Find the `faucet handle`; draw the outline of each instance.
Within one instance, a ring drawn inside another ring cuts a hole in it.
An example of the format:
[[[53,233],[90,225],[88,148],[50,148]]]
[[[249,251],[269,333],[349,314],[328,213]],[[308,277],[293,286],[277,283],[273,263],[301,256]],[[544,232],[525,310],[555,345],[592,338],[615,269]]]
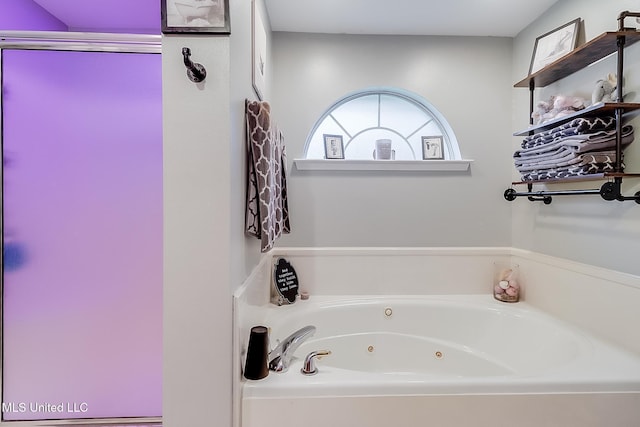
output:
[[[300,370],[302,374],[307,375],[313,375],[317,374],[318,370],[315,364],[315,360],[325,356],[331,355],[331,351],[327,350],[321,350],[319,351],[313,351],[308,354],[304,359],[303,366]]]

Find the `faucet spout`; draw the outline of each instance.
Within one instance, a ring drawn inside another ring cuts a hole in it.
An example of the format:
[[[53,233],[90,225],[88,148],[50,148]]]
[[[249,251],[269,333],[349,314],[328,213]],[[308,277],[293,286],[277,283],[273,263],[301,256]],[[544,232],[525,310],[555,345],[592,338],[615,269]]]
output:
[[[277,345],[269,354],[269,361],[268,365],[270,370],[277,372],[287,372],[294,354],[296,350],[303,342],[314,334],[316,330],[316,326],[308,325],[294,332]]]

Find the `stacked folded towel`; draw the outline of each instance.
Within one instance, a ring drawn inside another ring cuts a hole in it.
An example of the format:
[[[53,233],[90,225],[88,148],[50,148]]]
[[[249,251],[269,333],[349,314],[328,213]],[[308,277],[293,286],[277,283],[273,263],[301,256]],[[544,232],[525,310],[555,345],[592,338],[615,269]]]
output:
[[[578,118],[549,130],[537,133],[526,137],[521,144],[522,150],[517,150],[514,154],[515,166],[520,173],[523,181],[573,177],[614,171],[616,163],[616,134],[614,117]],[[622,144],[623,148],[633,142],[634,137],[633,126],[627,125],[622,128]]]

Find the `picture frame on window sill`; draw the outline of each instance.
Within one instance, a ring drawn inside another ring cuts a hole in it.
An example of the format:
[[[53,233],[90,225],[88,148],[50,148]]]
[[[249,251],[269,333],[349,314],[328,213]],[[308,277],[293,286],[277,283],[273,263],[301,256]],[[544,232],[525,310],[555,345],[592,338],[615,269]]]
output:
[[[342,135],[323,134],[324,142],[325,159],[344,159],[344,148],[343,139]]]
[[[212,34],[230,34],[229,0],[161,0],[161,17],[162,33],[167,34],[191,33]]]
[[[529,70],[529,76],[574,50],[577,46],[581,18],[578,18],[559,27],[536,38],[531,62]]]
[[[423,160],[443,160],[444,156],[443,137],[441,136],[422,136],[422,146]]]

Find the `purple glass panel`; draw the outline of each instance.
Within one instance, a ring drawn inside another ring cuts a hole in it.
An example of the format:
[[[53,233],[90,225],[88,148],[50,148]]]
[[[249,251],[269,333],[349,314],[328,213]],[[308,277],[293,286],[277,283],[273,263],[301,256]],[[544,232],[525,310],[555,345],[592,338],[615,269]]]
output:
[[[67,26],[44,9],[31,0],[0,0],[0,30],[47,31],[68,31]]]
[[[5,420],[161,416],[162,382],[162,162],[161,55],[5,50],[3,59],[4,133],[3,137],[5,254],[3,298],[3,415]]]

